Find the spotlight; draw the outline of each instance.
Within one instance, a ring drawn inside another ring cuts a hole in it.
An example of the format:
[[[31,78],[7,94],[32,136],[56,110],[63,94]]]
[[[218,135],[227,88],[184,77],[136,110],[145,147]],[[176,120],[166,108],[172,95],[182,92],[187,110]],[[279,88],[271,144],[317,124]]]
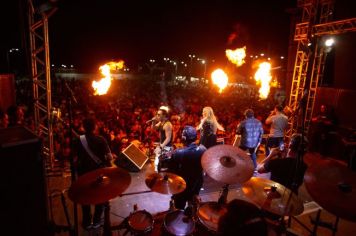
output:
[[[325,40],[325,44],[324,42],[325,46],[329,47],[333,46],[333,45],[335,42],[333,38],[328,38],[330,39]]]

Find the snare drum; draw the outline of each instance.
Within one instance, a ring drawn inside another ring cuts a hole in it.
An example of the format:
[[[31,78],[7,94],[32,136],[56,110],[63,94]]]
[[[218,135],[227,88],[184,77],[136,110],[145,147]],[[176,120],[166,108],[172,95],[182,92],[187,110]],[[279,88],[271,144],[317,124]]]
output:
[[[220,204],[216,202],[207,202],[201,204],[198,209],[197,215],[200,222],[202,224],[209,230],[215,232],[219,231],[218,230],[218,224],[220,217],[226,213],[227,209],[225,205]]]
[[[185,215],[183,210],[175,210],[175,211],[167,213],[164,219],[164,228],[169,234],[173,235],[182,236],[191,235],[195,229],[195,223],[191,216],[189,217]]]
[[[130,214],[130,215],[128,218],[128,225],[133,232],[139,234],[150,232],[152,229],[154,224],[154,220],[152,215],[146,211],[144,210],[139,210],[141,211],[136,211]]]

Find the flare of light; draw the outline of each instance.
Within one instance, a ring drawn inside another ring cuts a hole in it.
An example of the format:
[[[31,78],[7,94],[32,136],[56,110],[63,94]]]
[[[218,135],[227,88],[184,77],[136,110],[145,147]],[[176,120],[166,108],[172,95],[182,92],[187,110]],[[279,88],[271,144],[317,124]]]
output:
[[[220,94],[227,85],[228,83],[228,77],[226,73],[221,69],[215,69],[217,70],[213,71],[211,75],[213,84],[217,85],[219,88],[219,92]]]
[[[104,77],[105,78],[102,78],[98,81],[94,81],[92,82],[92,86],[94,90],[94,95],[102,95],[106,94],[111,85],[111,79],[112,81],[111,72],[113,70],[118,70],[123,68],[124,66],[124,61],[120,60],[122,61],[116,62],[110,62],[103,65],[99,67],[99,69]]]
[[[227,49],[225,52],[227,57],[230,62],[234,64],[238,67],[244,64],[245,63],[246,51],[246,46],[243,46],[245,47],[234,49],[236,50]]]
[[[270,91],[270,83],[272,79],[271,72],[271,64],[267,62],[263,62],[259,64],[259,68],[256,72],[254,77],[257,83],[257,85],[260,85],[259,93],[259,97],[262,99],[266,99],[267,98]]]
[[[333,38],[330,38],[325,41],[325,46],[330,47],[335,43],[333,42],[335,42]]]

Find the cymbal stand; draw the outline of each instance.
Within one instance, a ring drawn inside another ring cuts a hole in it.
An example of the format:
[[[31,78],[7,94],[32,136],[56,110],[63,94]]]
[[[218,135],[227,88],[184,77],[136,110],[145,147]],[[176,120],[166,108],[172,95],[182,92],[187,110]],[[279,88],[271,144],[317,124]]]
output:
[[[227,203],[227,199],[229,188],[229,184],[225,184],[222,188],[222,192],[218,200],[218,203],[221,204],[225,204]]]

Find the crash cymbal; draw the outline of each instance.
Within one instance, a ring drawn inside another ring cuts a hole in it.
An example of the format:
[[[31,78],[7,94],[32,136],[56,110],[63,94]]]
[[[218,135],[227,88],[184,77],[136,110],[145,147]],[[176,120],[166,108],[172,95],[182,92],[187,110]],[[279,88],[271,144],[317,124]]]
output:
[[[120,168],[114,167],[109,167],[105,168],[101,168],[87,173],[79,177],[71,186],[68,193],[70,199],[74,202],[85,205],[103,203],[111,199],[116,197],[127,189],[131,182],[131,176],[127,171]]]
[[[335,160],[321,160],[311,165],[307,170],[304,176],[304,181],[307,191],[318,204],[326,210],[341,218],[352,221],[356,221],[356,172],[353,171]]]
[[[259,206],[264,210],[281,216],[286,215],[298,215],[302,213],[304,209],[303,202],[293,193],[289,189],[278,183],[267,179],[262,178],[252,177],[250,180],[243,184],[242,189],[247,198]]]
[[[246,152],[238,148],[231,145],[217,145],[210,148],[206,151],[204,153],[201,160],[202,166],[204,170],[210,177],[219,182],[227,184],[242,183],[246,181],[252,177],[254,169],[253,163],[250,157],[246,153]]]
[[[168,172],[165,172],[161,173],[153,173],[146,177],[145,183],[152,191],[157,192],[163,194],[176,194],[181,192],[185,190],[186,186],[186,184],[185,180],[181,177],[177,175]]]

